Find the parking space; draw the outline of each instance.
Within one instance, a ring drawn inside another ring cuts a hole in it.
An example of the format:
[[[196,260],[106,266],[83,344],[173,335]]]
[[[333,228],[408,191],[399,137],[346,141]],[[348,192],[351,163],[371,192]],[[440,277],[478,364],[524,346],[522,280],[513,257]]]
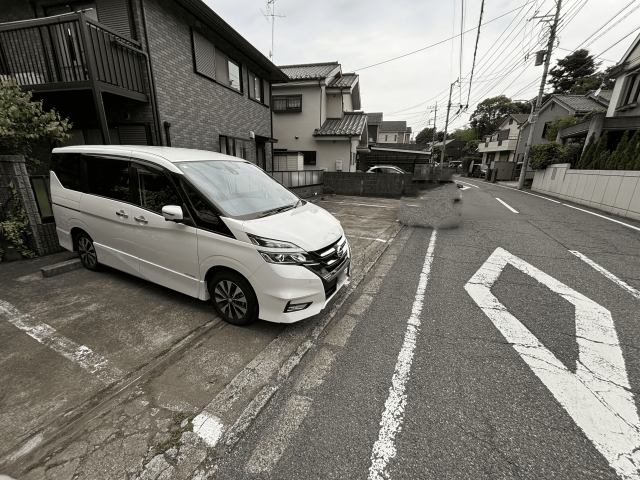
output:
[[[209,304],[137,278],[108,268],[96,273],[83,269],[48,278],[41,277],[38,270],[43,266],[68,259],[71,254],[65,253],[50,257],[0,265],[0,347],[4,355],[0,359],[0,381],[4,387],[0,397],[3,407],[0,416],[0,466],[17,476],[39,455],[77,427],[77,432],[100,437],[107,418],[111,433],[126,430],[136,435],[135,446],[125,446],[144,455],[171,432],[175,414],[195,414],[211,401],[239,372],[286,329],[292,339],[302,327],[258,322],[247,328],[234,327],[219,321]],[[355,197],[330,196],[313,200],[341,221],[353,252],[352,274],[356,275],[369,260],[370,253],[382,246],[397,230],[398,200]],[[92,414],[104,402],[115,402],[98,422]],[[115,476],[126,473],[113,471]]]

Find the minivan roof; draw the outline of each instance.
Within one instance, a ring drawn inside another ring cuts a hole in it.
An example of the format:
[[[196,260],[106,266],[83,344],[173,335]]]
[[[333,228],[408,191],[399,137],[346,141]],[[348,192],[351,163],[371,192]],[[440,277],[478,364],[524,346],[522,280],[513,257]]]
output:
[[[131,157],[149,161],[162,166],[175,173],[182,173],[173,163],[178,162],[208,161],[215,160],[237,161],[242,162],[247,160],[213,151],[157,146],[119,145],[79,145],[75,146],[62,147],[53,149],[52,153],[73,153],[96,154],[114,155]]]

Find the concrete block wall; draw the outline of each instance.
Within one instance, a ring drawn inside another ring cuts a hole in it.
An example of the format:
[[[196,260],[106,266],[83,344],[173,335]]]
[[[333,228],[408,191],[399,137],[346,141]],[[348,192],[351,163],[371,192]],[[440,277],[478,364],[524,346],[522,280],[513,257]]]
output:
[[[315,185],[313,186],[309,186],[290,188],[292,192],[301,198],[307,198],[323,194],[323,185]]]
[[[569,164],[555,164],[535,173],[532,190],[572,202],[597,209],[623,217],[640,220],[640,171],[606,170],[572,170]]]
[[[17,207],[11,200],[12,194],[11,183],[17,189],[19,202],[25,210],[29,221],[31,233],[30,242],[30,248],[40,255],[52,254],[64,250],[59,245],[54,223],[42,224],[35,197],[28,176],[24,158],[21,156],[5,155],[0,157],[0,206],[6,205],[7,214]]]
[[[413,194],[417,190],[412,182],[412,177],[398,174],[374,174],[358,173],[336,172],[324,172],[324,187],[330,187],[334,190],[336,194],[343,195],[382,197],[386,197],[397,198],[403,195]]]

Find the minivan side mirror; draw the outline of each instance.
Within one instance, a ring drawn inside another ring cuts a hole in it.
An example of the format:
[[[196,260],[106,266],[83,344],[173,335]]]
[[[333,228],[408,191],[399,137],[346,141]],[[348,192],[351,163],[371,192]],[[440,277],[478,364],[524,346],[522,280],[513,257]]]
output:
[[[167,205],[162,207],[162,214],[166,221],[178,221],[183,220],[183,212],[181,207],[176,205]]]

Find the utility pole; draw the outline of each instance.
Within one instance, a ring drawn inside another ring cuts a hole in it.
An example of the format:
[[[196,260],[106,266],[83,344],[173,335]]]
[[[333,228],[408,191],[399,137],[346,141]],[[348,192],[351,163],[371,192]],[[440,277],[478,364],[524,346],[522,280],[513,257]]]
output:
[[[437,114],[437,102],[436,100],[435,109],[433,123],[433,136],[431,152],[433,159],[433,154],[435,143],[437,139],[437,130],[436,126]]]
[[[451,105],[452,105],[451,101],[453,88],[457,82],[458,83],[459,79],[458,79],[452,83],[450,87],[450,91],[448,103],[447,108],[446,120],[445,124],[444,135],[442,144],[441,155],[440,168],[440,172],[442,172],[445,155],[447,135],[449,119]]]
[[[264,18],[271,22],[272,32],[272,36],[271,49],[269,53],[269,58],[273,63],[274,59],[274,45],[275,23],[275,17],[284,18],[286,17],[283,15],[279,15],[275,13],[275,0],[267,0],[267,11],[266,15],[263,11]]]
[[[530,128],[527,142],[525,146],[525,152],[517,189],[521,190],[523,189],[530,156],[531,146],[533,139],[535,127],[538,115],[542,102],[546,80],[556,35],[557,28],[561,9],[562,0],[556,0],[557,6],[553,23],[550,30],[550,35],[548,43],[541,82],[535,107],[530,117]]]

